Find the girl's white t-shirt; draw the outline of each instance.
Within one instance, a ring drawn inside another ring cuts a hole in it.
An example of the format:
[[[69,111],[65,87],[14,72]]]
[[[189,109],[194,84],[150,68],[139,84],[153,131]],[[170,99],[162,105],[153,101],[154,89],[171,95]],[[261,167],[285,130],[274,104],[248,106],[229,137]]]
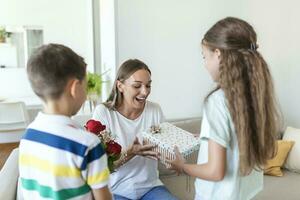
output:
[[[216,142],[226,148],[226,155],[227,159],[226,164],[226,171],[224,179],[218,182],[204,180],[197,178],[195,182],[195,187],[196,193],[195,200],[247,200],[253,198],[263,187],[263,172],[254,170],[247,176],[239,176],[239,151],[237,138],[232,120],[227,105],[224,92],[220,89],[212,94],[205,103],[201,128],[200,139],[200,147],[197,164],[203,164],[208,162],[208,140],[210,139]]]
[[[148,100],[145,105],[143,113],[136,119],[132,120],[125,117],[117,111],[110,110],[102,104],[97,106],[93,115],[93,119],[98,120],[107,127],[116,138],[116,141],[122,146],[122,150],[128,149],[133,143],[135,138],[137,137],[142,145],[142,132],[154,125],[158,125],[164,121],[163,113],[159,105]],[[151,159],[140,156],[136,156],[122,166],[118,168],[116,172],[112,173],[110,177],[109,183],[112,193],[131,199],[139,199],[146,193],[155,186],[162,185],[162,182],[159,180],[156,160]]]

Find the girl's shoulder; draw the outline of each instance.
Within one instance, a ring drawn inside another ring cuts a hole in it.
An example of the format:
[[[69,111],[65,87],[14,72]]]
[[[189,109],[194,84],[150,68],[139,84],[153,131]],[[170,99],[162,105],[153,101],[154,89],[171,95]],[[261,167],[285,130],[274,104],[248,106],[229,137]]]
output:
[[[210,95],[208,99],[207,98],[208,103],[220,103],[222,104],[226,102],[225,94],[223,90],[221,89],[219,89],[217,90]]]
[[[218,110],[218,112],[222,113],[227,115],[229,113],[227,100],[224,92],[222,89],[218,89],[209,96],[205,104],[204,109],[208,112],[212,112]]]

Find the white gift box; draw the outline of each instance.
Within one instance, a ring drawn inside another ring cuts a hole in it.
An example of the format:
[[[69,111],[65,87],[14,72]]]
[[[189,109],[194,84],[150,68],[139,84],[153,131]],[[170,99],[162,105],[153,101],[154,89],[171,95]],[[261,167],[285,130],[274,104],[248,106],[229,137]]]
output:
[[[143,138],[144,144],[152,144],[157,146],[153,150],[160,153],[160,161],[167,166],[165,159],[168,158],[172,160],[175,159],[174,147],[177,146],[180,152],[187,161],[194,159],[197,154],[197,150],[199,150],[200,143],[199,139],[195,138],[194,135],[189,132],[175,126],[169,123],[165,122],[160,124],[158,128],[150,128],[143,132]]]

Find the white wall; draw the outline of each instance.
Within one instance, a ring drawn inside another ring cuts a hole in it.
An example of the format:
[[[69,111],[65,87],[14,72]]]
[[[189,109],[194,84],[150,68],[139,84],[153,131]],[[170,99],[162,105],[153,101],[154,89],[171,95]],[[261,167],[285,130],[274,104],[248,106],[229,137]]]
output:
[[[200,50],[200,40],[207,29],[218,20],[226,16],[235,16],[243,18],[249,21],[257,31],[258,37],[259,49],[267,60],[273,73],[276,89],[285,119],[287,125],[300,127],[300,111],[299,107],[300,97],[300,82],[298,78],[300,71],[299,61],[300,27],[299,23],[300,15],[298,11],[299,6],[299,0],[266,0],[262,1],[256,0],[233,0],[229,1],[209,0],[191,0],[187,1],[169,0],[116,0],[116,16],[117,66],[129,58],[139,58],[147,63],[153,72],[153,87],[151,99],[161,104],[168,118],[191,117],[201,115],[201,110],[203,99],[213,84],[203,66]],[[88,31],[92,23],[89,14],[90,0],[21,0],[0,0],[0,24],[17,25],[43,25],[45,42],[58,42],[66,44],[85,57],[91,67],[92,60],[91,35]],[[1,78],[0,83],[1,90],[6,87]],[[0,69],[1,77],[7,77]],[[110,51],[107,58],[112,60]],[[24,89],[19,91],[26,91],[28,84]]]
[[[44,31],[44,43],[60,43],[68,46],[74,50],[77,53],[84,57],[88,65],[88,70],[93,72],[93,50],[91,0],[10,0],[0,0],[0,25],[14,25],[18,26],[23,25],[33,25],[42,26]],[[13,96],[20,95],[27,91],[25,95],[29,95],[33,92],[28,87],[27,78],[24,73],[25,73],[24,69],[0,69],[1,77],[5,77],[0,80],[0,96],[12,95],[13,91]],[[16,75],[11,72],[16,70]],[[9,74],[11,77],[4,76]],[[6,85],[10,85],[9,89]],[[16,79],[18,76],[20,80]]]
[[[278,0],[266,0],[262,1],[256,0],[249,0],[246,5],[247,9],[245,18],[253,25],[257,32],[258,36],[259,51],[261,51],[271,68],[280,105],[285,118],[285,125],[294,126],[300,128],[300,81],[299,77],[300,73],[300,22],[299,24],[300,14],[299,10],[300,6],[300,2],[296,0],[288,0],[284,1]]]
[[[129,58],[139,58],[146,62],[153,71],[153,87],[151,99],[161,104],[165,113],[168,118],[191,117],[201,115],[201,108],[204,97],[213,84],[203,66],[199,45],[201,39],[208,28],[218,20],[226,16],[236,16],[247,20],[253,25],[258,34],[259,49],[269,64],[274,77],[275,87],[284,117],[286,125],[300,127],[300,82],[299,78],[300,70],[299,60],[300,28],[299,20],[300,16],[299,10],[300,2],[296,0],[266,0],[262,1],[254,0],[238,1],[240,0],[225,1],[213,0],[209,1],[199,0],[180,1],[168,0],[118,0],[117,5],[117,18],[118,64]]]
[[[219,19],[229,15],[232,16],[240,16],[243,12],[243,7],[240,0],[225,1],[213,0],[208,1],[198,0],[181,1],[169,0],[119,0],[117,3],[117,19],[118,65],[129,58],[138,58],[144,61],[151,69],[153,73],[152,77],[153,83],[151,98],[152,100],[160,103],[167,118],[176,118],[200,116],[203,99],[212,87],[213,83],[203,66],[200,46],[200,42],[204,34],[209,27]]]
[[[0,69],[0,98],[17,97],[34,96],[34,94],[30,86],[30,84],[27,78],[27,74],[26,73],[25,68],[9,68],[5,69]]]
[[[88,64],[93,65],[93,55],[91,51],[90,41],[92,41],[92,29],[90,19],[92,15],[90,12],[90,0],[21,0],[23,1],[15,0],[0,0],[0,25],[35,25],[42,26],[44,30],[44,42],[47,43],[52,42],[65,44],[73,49],[82,56],[85,57]]]
[[[116,20],[115,13],[115,1],[111,0],[100,0],[100,14],[101,48],[101,73],[106,73],[102,76],[104,80],[109,80],[103,84],[102,83],[102,88],[104,92],[102,92],[102,100],[104,101],[107,99],[110,92],[116,72],[116,41],[115,18]]]

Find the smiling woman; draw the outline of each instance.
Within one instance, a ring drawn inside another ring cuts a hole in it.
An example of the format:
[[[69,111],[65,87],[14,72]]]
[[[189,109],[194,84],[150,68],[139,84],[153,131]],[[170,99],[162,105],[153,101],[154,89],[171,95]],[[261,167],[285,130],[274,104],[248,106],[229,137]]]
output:
[[[125,198],[130,199],[160,199],[169,200],[176,199],[166,188],[158,178],[157,167],[157,153],[153,151],[153,145],[142,145],[142,132],[153,125],[157,125],[164,121],[164,117],[161,109],[158,104],[148,101],[147,98],[151,91],[151,72],[147,65],[141,61],[136,59],[131,59],[124,62],[119,69],[115,80],[111,94],[106,102],[96,107],[93,117],[96,120],[103,122],[107,129],[116,134],[116,140],[122,147],[122,153],[119,160],[115,161],[116,172],[112,173],[110,181],[111,189],[116,200]]]

